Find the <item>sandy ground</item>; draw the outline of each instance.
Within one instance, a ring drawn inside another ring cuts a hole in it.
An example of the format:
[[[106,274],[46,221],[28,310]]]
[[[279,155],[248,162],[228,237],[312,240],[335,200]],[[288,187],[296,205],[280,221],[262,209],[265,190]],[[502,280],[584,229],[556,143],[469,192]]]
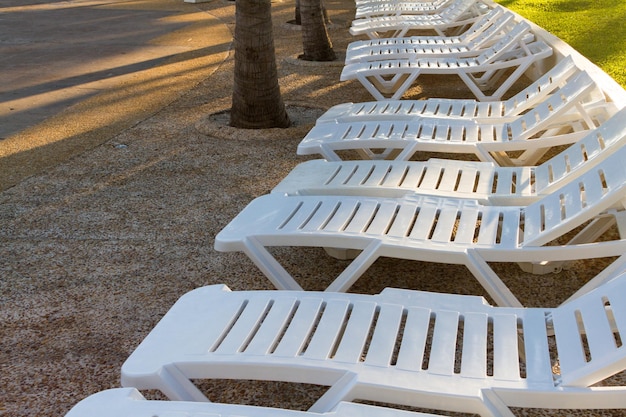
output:
[[[242,253],[217,253],[213,248],[213,237],[252,199],[271,190],[290,169],[305,159],[294,154],[297,145],[320,112],[340,102],[371,100],[360,84],[338,82],[342,63],[308,64],[293,59],[301,50],[301,34],[286,22],[292,18],[292,2],[273,2],[276,45],[281,87],[295,126],[285,130],[241,131],[227,127],[218,113],[229,108],[232,81],[233,53],[227,47],[210,74],[161,109],[103,139],[103,143],[23,179],[0,194],[0,416],[63,416],[76,402],[94,392],[119,386],[119,370],[124,360],[176,300],[187,291],[207,284],[224,283],[234,290],[272,288],[267,280]],[[381,259],[352,287],[353,292],[376,293],[387,286],[484,295],[482,288],[464,267]],[[526,306],[556,306],[603,267],[603,262],[580,262],[558,274],[535,276],[521,272],[515,265],[493,265]],[[321,389],[315,387],[218,381],[203,384],[214,400],[304,408]],[[346,265],[316,250],[285,250],[283,255],[305,289],[320,289]],[[455,78],[422,77],[409,95],[416,99],[435,95],[471,97]],[[333,22],[329,33],[339,53],[352,39],[346,30],[354,12],[344,0],[326,2]],[[233,31],[234,3],[224,0],[195,6]],[[516,410],[518,415],[536,415],[536,411]],[[573,415],[570,411],[551,415]]]

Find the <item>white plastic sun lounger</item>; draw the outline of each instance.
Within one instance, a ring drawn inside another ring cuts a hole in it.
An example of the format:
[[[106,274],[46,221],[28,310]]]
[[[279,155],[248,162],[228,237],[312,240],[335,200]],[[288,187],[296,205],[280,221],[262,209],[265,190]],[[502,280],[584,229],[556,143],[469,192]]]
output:
[[[255,199],[245,208],[215,237],[215,248],[219,251],[243,251],[278,289],[302,289],[296,281],[269,252],[268,247],[285,246],[339,248],[338,255],[361,252],[328,287],[326,291],[346,291],[380,256],[430,262],[465,265],[498,305],[520,306],[519,302],[487,262],[515,262],[530,272],[542,273],[558,271],[564,261],[621,256],[626,252],[626,238],[595,242],[617,222],[626,228],[624,205],[626,201],[626,148],[620,148],[590,170],[578,176],[576,181],[567,183],[528,205],[520,206],[483,206],[476,200],[417,195],[395,198],[326,195],[320,196],[285,196],[273,193]],[[584,229],[568,242],[545,246],[585,225]]]
[[[356,2],[355,19],[368,18],[379,16],[389,16],[405,14],[424,15],[428,15],[439,14],[460,1],[461,0],[446,0],[435,2],[426,2],[411,0],[372,0],[366,1]]]
[[[483,51],[477,57],[440,57],[395,59],[353,63],[344,66],[340,77],[341,81],[358,80],[376,100],[400,99],[421,74],[448,75],[457,75],[480,101],[499,100],[532,65],[552,55],[552,48],[542,41],[527,43],[525,38],[530,32],[530,25],[526,22],[520,22],[496,43]]]
[[[390,47],[409,45],[429,47],[442,46],[464,45],[472,41],[486,30],[491,28],[494,23],[500,23],[503,17],[512,18],[513,14],[502,7],[498,6],[490,10],[483,15],[466,30],[462,34],[455,36],[444,36],[426,35],[418,36],[371,39],[351,42],[347,55],[351,54],[350,49],[358,53],[362,49],[385,46]]]
[[[186,401],[161,401],[147,400],[136,388],[118,388],[103,391],[92,395],[81,401],[72,408],[66,417],[236,417],[354,417],[358,416],[369,417],[438,417],[432,414],[403,411],[396,409],[379,407],[349,402],[340,402],[335,409],[327,412],[320,413],[241,405]]]
[[[472,198],[489,205],[524,205],[550,194],[557,188],[568,182],[575,181],[580,174],[595,166],[617,149],[626,145],[626,109],[622,109],[597,129],[590,132],[582,139],[538,166],[514,167],[500,167],[492,163],[442,159],[432,159],[425,161],[339,161],[312,160],[299,164],[271,192],[289,195],[356,195],[378,197],[401,197],[415,193],[460,198]]]
[[[438,14],[419,15],[411,14],[403,14],[392,16],[378,16],[353,20],[349,31],[353,36],[366,35],[371,39],[386,37],[402,37],[412,30],[433,30],[437,35],[444,36],[460,33],[480,18],[487,11],[483,4],[474,0],[458,0]]]
[[[508,407],[603,409],[626,408],[626,391],[624,386],[597,387],[592,385],[626,369],[626,348],[622,344],[626,330],[626,308],[623,295],[626,291],[626,276],[622,273],[594,290],[556,308],[518,308],[492,307],[481,297],[392,289],[388,288],[378,295],[280,291],[230,292],[224,285],[199,288],[181,297],[122,366],[122,385],[145,389],[159,389],[172,399],[206,401],[205,395],[192,384],[193,379],[224,379],[271,380],[327,385],[329,389],[308,411],[316,413],[325,413],[345,406],[345,402],[359,400],[478,414],[482,416],[514,416]],[[555,355],[561,372],[555,372],[551,355]]]
[[[570,56],[564,58],[542,76],[518,93],[504,101],[488,101],[482,102],[471,99],[430,98],[423,100],[392,100],[350,103],[343,103],[332,107],[317,119],[316,123],[339,123],[372,120],[376,121],[391,120],[409,120],[418,117],[443,117],[466,118],[481,122],[487,122],[497,120],[511,120],[539,104],[560,87],[562,87],[574,77],[582,72],[576,65]],[[607,105],[604,95],[598,87],[584,107],[598,105],[603,106]]]
[[[480,16],[467,30],[458,35],[445,36],[435,35],[417,35],[402,37],[394,37],[374,39],[369,39],[354,41],[353,44],[365,47],[370,46],[399,43],[403,43],[408,41],[414,44],[425,45],[444,45],[466,43],[481,33],[486,29],[499,17],[505,13],[511,15],[513,14],[502,6],[496,6]]]
[[[456,37],[436,37],[416,36],[405,38],[385,38],[352,42],[348,46],[346,53],[345,64],[360,62],[367,62],[380,60],[433,57],[470,57],[479,55],[484,50],[497,42],[501,38],[511,31],[515,23],[513,14],[497,7],[485,15],[486,21],[482,18],[469,29],[461,35]],[[535,39],[531,32],[527,34],[525,41],[530,42]],[[446,39],[464,39],[458,42],[446,41]],[[478,29],[472,29],[479,24],[482,26],[477,34]]]
[[[329,161],[341,160],[345,154],[357,153],[360,159],[384,159],[409,160],[419,152],[437,152],[473,155],[482,161],[493,162],[499,165],[535,165],[546,152],[556,146],[566,145],[576,142],[609,118],[616,109],[611,105],[592,107],[588,109],[583,106],[590,95],[597,92],[597,85],[585,71],[573,77],[566,85],[560,88],[532,109],[510,121],[479,122],[470,119],[452,118],[419,117],[402,120],[370,120],[341,123],[318,123],[308,133],[298,146],[297,151],[299,155],[320,154]]]

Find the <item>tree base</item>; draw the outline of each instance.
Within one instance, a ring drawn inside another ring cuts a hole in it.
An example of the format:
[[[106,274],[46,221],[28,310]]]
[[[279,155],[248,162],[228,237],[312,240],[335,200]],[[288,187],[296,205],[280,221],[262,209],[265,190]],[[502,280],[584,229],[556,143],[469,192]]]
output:
[[[326,110],[322,108],[312,107],[295,103],[286,104],[286,109],[292,124],[286,128],[275,128],[259,129],[239,128],[230,126],[230,109],[225,109],[211,114],[206,117],[195,125],[195,129],[199,132],[207,136],[215,137],[220,139],[239,140],[281,140],[300,139],[304,137],[315,124],[317,120]]]
[[[323,62],[337,61],[337,56],[332,49],[329,52],[324,54],[320,54],[317,56],[313,56],[305,54],[301,54],[296,58],[306,61]]]

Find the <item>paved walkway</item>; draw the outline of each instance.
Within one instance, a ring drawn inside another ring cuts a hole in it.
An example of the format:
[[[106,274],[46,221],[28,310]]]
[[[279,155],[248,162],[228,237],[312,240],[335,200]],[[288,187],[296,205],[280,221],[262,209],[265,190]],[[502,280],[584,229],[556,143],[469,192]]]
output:
[[[0,190],[10,187],[22,179],[89,149],[111,138],[113,134],[146,118],[209,75],[212,67],[226,58],[231,42],[231,31],[203,9],[203,4],[190,4],[177,0],[4,0],[0,6],[0,149]]]

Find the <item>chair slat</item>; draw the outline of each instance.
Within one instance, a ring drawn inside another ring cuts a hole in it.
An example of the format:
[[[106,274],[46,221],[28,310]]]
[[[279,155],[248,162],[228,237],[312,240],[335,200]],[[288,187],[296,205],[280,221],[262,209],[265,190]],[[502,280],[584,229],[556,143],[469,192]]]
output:
[[[488,325],[488,315],[484,313],[470,313],[464,315],[463,344],[462,350],[461,375],[465,377],[476,378],[485,378],[487,375],[487,347]]]
[[[501,227],[501,231],[499,239],[499,243],[502,247],[506,247],[513,248],[517,246],[521,239],[520,234],[520,217],[519,212],[508,211],[504,211],[502,216]]]
[[[586,360],[584,348],[576,317],[573,310],[569,309],[555,310],[552,314],[552,318],[557,346],[567,347],[558,352],[558,357],[561,374],[566,375],[574,372],[586,365]]]
[[[405,186],[406,177],[410,169],[410,164],[403,163],[396,165],[392,163],[384,165],[385,170],[385,174],[383,178],[382,177],[379,186],[401,188]]]
[[[388,201],[383,201],[379,206],[376,214],[367,228],[366,233],[374,235],[386,235],[393,219],[395,213],[398,206],[396,203]]]
[[[367,226],[371,223],[379,208],[380,204],[373,200],[368,200],[363,202],[355,212],[355,213],[347,226],[344,231],[347,233],[360,233],[365,231]]]
[[[336,210],[325,225],[323,230],[328,231],[342,231],[347,226],[350,219],[352,215],[358,207],[358,202],[353,200],[348,202],[341,202],[341,205],[335,206]]]
[[[493,375],[494,379],[516,381],[520,379],[519,360],[518,334],[517,329],[517,316],[513,314],[494,314],[492,319],[493,321],[493,351]]]
[[[281,298],[273,302],[267,315],[264,319],[258,331],[254,336],[246,349],[246,352],[263,355],[268,353],[274,348],[280,337],[282,331],[285,327],[294,309],[297,300],[295,298]]]
[[[404,310],[402,306],[391,304],[381,304],[377,321],[370,345],[367,352],[366,361],[368,365],[385,367],[390,365],[392,361]]]
[[[456,227],[458,223],[458,218],[460,215],[458,205],[456,203],[450,207],[445,207],[440,210],[431,239],[434,242],[439,242],[446,243],[450,242],[455,232]]]
[[[478,237],[477,241],[478,245],[493,245],[496,241],[496,237],[500,228],[500,212],[493,210],[483,211],[480,226]]]
[[[319,298],[304,298],[299,301],[297,309],[289,325],[273,353],[274,355],[288,357],[294,357],[300,353],[303,348],[308,336],[312,331],[323,304],[323,299]]]
[[[469,207],[465,205],[462,210],[454,241],[460,244],[472,244],[473,242],[476,229],[479,225],[479,217],[482,211],[477,207]]]
[[[405,204],[401,204],[395,206],[393,211],[389,210],[385,213],[389,220],[389,228],[388,235],[395,237],[406,237],[408,228],[413,222],[416,215],[416,207],[413,205]]]
[[[302,224],[297,228],[304,231],[315,231],[321,229],[321,226],[327,224],[335,215],[336,210],[338,208],[336,204],[320,204],[319,207],[309,213],[309,217],[303,220]]]
[[[590,359],[593,361],[613,354],[617,348],[615,339],[611,327],[604,304],[602,299],[589,300],[580,311],[590,353]]]
[[[426,205],[421,207],[410,234],[411,238],[423,240],[427,239],[431,231],[436,225],[436,221],[439,208],[433,205]]]
[[[527,309],[524,315],[522,324],[524,347],[526,375],[526,379],[533,384],[539,384],[554,385],[552,370],[552,365],[550,361],[546,317],[546,311],[539,309]]]
[[[260,324],[261,320],[268,308],[271,300],[258,298],[251,300],[247,303],[241,314],[236,321],[219,346],[215,351],[219,353],[221,352],[228,353],[236,353],[246,349],[247,344],[251,339]]]
[[[360,361],[368,336],[373,325],[372,321],[378,304],[371,302],[355,302],[352,307],[349,318],[345,324],[345,329],[342,334],[341,341],[334,356],[334,360],[338,361],[354,363]]]
[[[431,317],[431,310],[426,308],[414,307],[407,308],[406,321],[401,344],[396,365],[398,369],[410,370],[417,371],[422,369],[422,364],[427,341],[429,324]]]
[[[459,320],[460,316],[458,312],[448,311],[439,311],[436,315],[429,361],[428,362],[428,373],[443,375],[450,375],[454,374],[455,356],[458,334]]]
[[[349,302],[346,300],[341,300],[333,299],[327,303],[317,327],[314,332],[309,344],[303,354],[303,356],[310,359],[325,360],[330,356],[344,323],[344,320],[349,307]]]

